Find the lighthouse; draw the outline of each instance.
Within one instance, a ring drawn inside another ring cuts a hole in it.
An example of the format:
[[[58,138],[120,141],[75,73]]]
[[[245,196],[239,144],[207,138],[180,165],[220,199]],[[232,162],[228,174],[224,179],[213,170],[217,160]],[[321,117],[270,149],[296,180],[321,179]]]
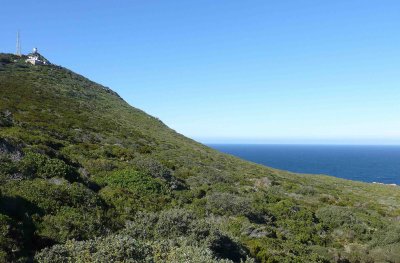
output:
[[[39,54],[37,47],[33,48],[32,53],[28,54],[28,59],[26,59],[26,63],[29,63],[33,65],[46,65],[50,64],[48,60],[43,57],[43,56]]]

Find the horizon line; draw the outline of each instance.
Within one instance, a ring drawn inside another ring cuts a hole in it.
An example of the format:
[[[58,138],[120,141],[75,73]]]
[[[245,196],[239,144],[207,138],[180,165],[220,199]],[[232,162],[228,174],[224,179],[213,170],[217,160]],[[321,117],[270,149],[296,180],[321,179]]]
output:
[[[366,144],[358,143],[278,143],[262,142],[263,143],[248,142],[201,142],[202,144],[209,145],[288,145],[309,146],[400,146],[400,143],[389,144],[379,143],[364,143]]]

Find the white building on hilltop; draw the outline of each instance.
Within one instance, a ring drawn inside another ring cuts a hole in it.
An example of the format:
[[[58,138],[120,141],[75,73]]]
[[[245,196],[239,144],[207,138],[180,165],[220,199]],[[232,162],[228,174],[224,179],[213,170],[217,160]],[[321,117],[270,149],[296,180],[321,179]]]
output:
[[[50,63],[42,56],[38,53],[38,49],[37,48],[33,48],[33,52],[29,54],[28,55],[28,59],[26,59],[26,63],[30,63],[34,65],[46,65]]]

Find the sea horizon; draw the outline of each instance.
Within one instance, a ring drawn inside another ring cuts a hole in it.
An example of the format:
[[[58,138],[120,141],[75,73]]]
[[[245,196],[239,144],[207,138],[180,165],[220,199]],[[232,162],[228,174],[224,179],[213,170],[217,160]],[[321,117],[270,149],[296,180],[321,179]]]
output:
[[[400,185],[400,145],[393,145],[339,144],[237,144],[220,143],[222,144],[206,144],[210,147],[225,153],[233,155],[243,159],[267,166],[296,173],[311,174],[323,174],[351,180],[373,183],[393,184]]]
[[[361,144],[353,143],[355,144],[349,143],[314,143],[267,143],[269,142],[263,143],[256,143],[228,142],[214,142],[210,143],[204,142],[200,142],[206,145],[256,145],[290,145],[297,146],[295,145],[304,146],[389,146],[400,147],[400,144],[382,144],[384,143],[378,144],[371,143],[369,144]]]

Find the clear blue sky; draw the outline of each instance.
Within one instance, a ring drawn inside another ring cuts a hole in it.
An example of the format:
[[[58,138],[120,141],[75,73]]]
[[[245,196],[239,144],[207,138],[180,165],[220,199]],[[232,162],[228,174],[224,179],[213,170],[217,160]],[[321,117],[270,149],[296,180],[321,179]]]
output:
[[[1,0],[0,52],[14,52],[16,30],[21,29],[23,53],[27,53],[36,45],[40,52],[53,62],[69,68],[115,90],[129,103],[161,119],[168,125],[179,132],[203,142],[318,143],[400,143],[400,0],[354,1],[349,0],[327,1],[282,0],[276,1],[259,0],[249,1],[238,0],[158,1],[111,1],[91,0],[57,1],[43,0],[29,1]]]

